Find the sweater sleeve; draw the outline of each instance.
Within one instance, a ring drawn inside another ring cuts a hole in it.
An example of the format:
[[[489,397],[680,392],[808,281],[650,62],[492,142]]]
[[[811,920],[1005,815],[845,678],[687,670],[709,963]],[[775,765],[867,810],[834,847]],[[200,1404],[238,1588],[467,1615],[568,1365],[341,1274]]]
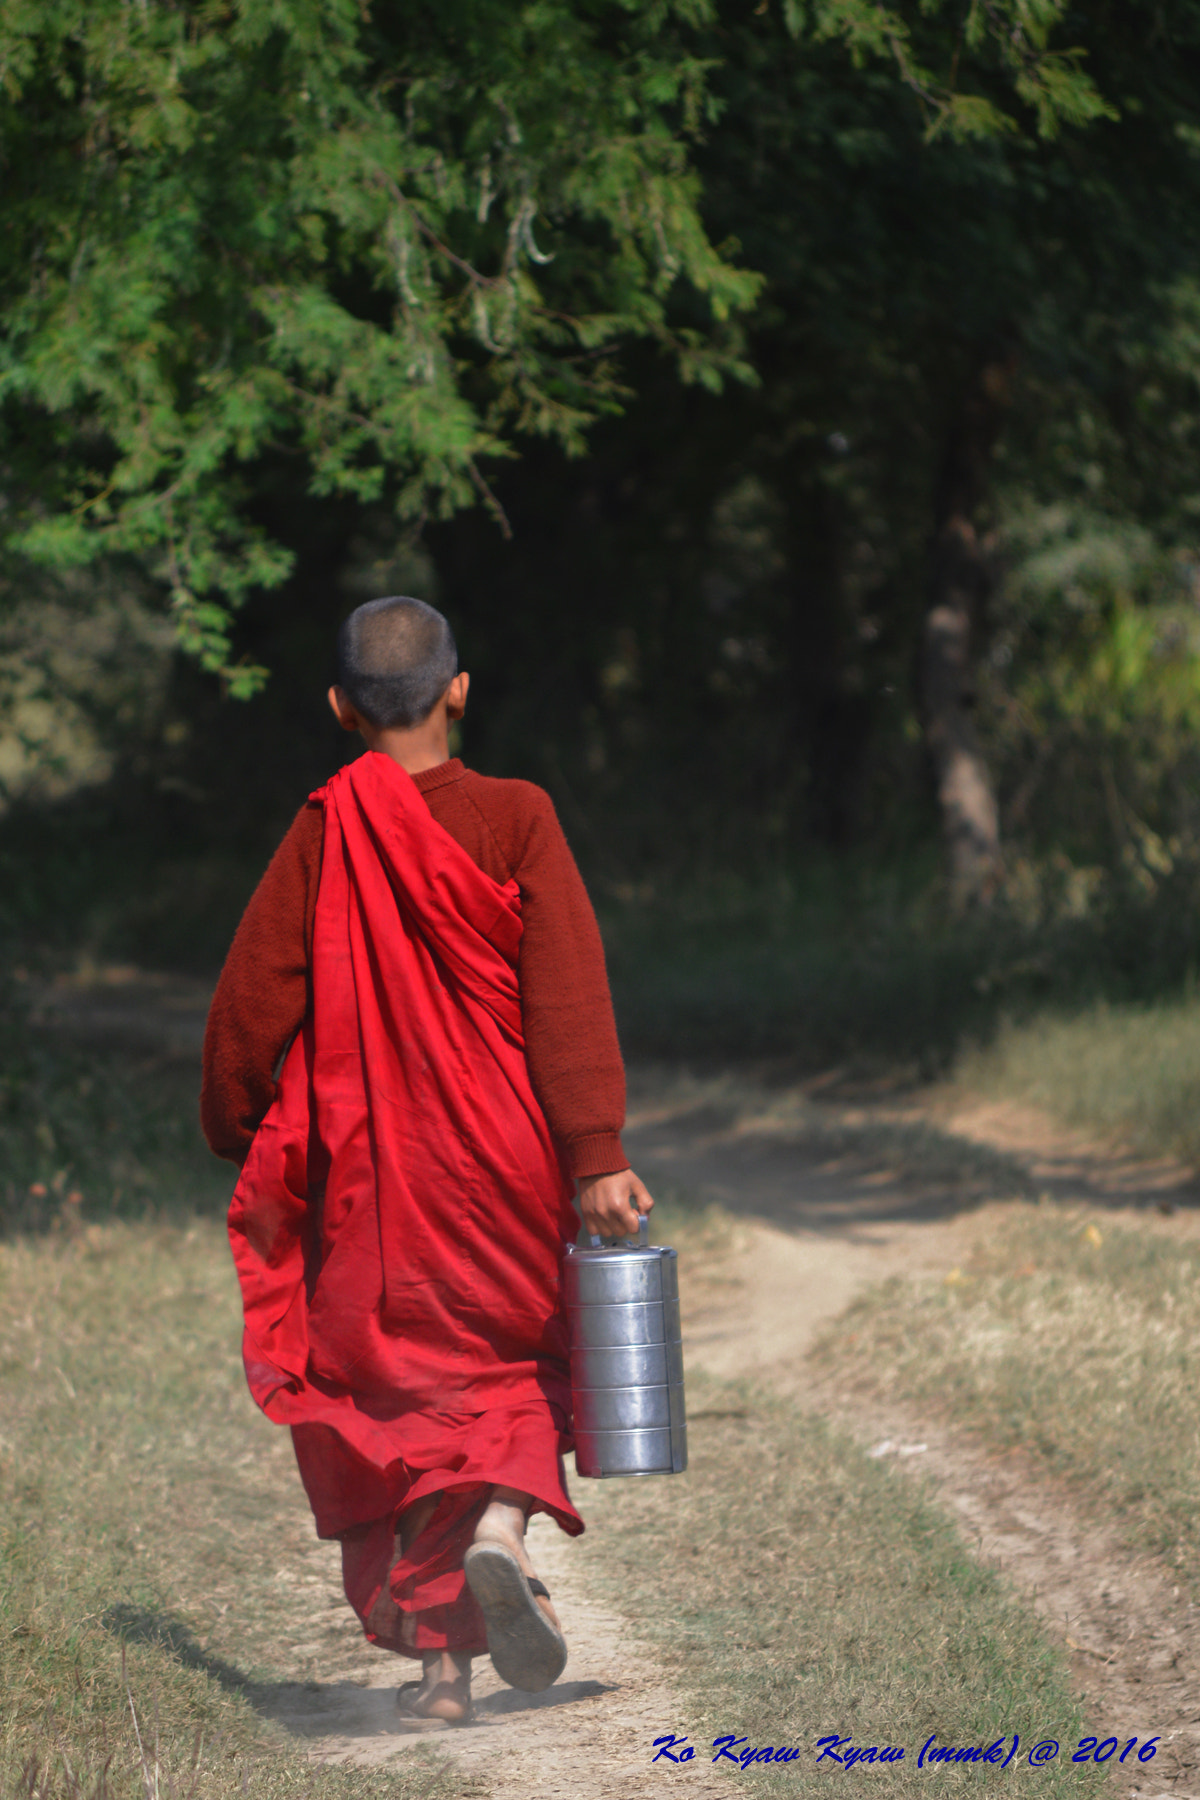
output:
[[[523,933],[518,961],[527,1057],[533,1084],[555,1137],[563,1147],[570,1173],[577,1178],[617,1172],[630,1166],[619,1137],[625,1115],[625,1080],[600,935],[592,907],[548,794],[531,786],[532,805],[528,833],[515,874],[522,894]]]
[[[204,1044],[201,1123],[213,1153],[241,1164],[276,1093],[276,1072],[284,1054],[303,1021],[308,1003],[312,924],[321,859],[323,818],[320,806],[306,805],[298,814],[253,895],[239,925],[216,988],[209,1013]]]

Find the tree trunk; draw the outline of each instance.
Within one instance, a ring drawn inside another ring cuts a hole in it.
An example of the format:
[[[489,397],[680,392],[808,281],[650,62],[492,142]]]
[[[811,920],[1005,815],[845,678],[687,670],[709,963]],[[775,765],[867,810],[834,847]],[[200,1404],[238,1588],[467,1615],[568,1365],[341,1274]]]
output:
[[[930,573],[929,607],[924,624],[920,673],[925,739],[931,759],[942,818],[952,898],[957,909],[988,905],[997,890],[1003,868],[996,797],[975,725],[976,685],[973,666],[982,615],[992,577],[977,518],[987,493],[991,454],[999,429],[1010,369],[1006,363],[990,362],[981,367],[947,445],[937,503],[937,518]]]

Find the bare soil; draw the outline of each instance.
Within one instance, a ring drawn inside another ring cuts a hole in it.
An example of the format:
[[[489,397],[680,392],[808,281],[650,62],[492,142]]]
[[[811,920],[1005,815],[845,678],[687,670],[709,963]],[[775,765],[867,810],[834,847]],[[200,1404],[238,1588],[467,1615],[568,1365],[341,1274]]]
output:
[[[1113,1217],[1179,1239],[1200,1237],[1200,1191],[1192,1172],[1167,1159],[1148,1161],[1117,1145],[1063,1130],[1034,1109],[946,1093],[813,1105],[808,1095],[746,1092],[729,1083],[679,1084],[665,1093],[646,1088],[626,1141],[645,1180],[675,1182],[696,1197],[717,1199],[741,1221],[723,1286],[710,1286],[685,1325],[692,1362],[721,1375],[753,1374],[802,1398],[857,1436],[875,1454],[899,1457],[928,1480],[984,1561],[1002,1569],[1026,1594],[1067,1649],[1098,1738],[1160,1737],[1159,1751],[1145,1766],[1128,1759],[1118,1776],[1129,1796],[1200,1795],[1200,1610],[1183,1596],[1160,1558],[1133,1558],[1108,1529],[1079,1515],[1067,1494],[1037,1473],[1023,1454],[996,1455],[915,1412],[843,1391],[818,1377],[805,1357],[815,1332],[867,1284],[891,1275],[947,1274],[966,1260],[974,1236],[1002,1222],[1007,1202],[979,1198],[996,1190],[999,1157],[1007,1158],[1017,1194],[1034,1190],[1112,1210]],[[1030,1746],[1053,1722],[1028,1720]]]
[[[945,1094],[821,1101],[800,1090],[773,1093],[755,1083],[670,1081],[646,1076],[637,1089],[626,1144],[650,1187],[720,1203],[737,1220],[724,1261],[690,1286],[685,1327],[689,1367],[723,1377],[752,1375],[821,1409],[879,1454],[897,1456],[929,1480],[981,1558],[1008,1572],[1064,1643],[1099,1738],[1160,1735],[1160,1750],[1149,1764],[1126,1761],[1119,1778],[1129,1796],[1200,1796],[1200,1619],[1156,1558],[1132,1559],[1105,1528],[1076,1516],[1067,1496],[1037,1475],[1023,1456],[993,1456],[936,1422],[832,1388],[805,1360],[815,1332],[867,1285],[891,1275],[944,1274],[964,1262],[981,1227],[994,1225],[1010,1202],[986,1198],[1007,1175],[1015,1195],[1046,1191],[1087,1202],[1171,1236],[1200,1236],[1200,1193],[1189,1170],[1061,1130],[1034,1110]],[[542,1696],[523,1696],[501,1686],[484,1659],[477,1667],[478,1725],[423,1738],[397,1735],[394,1724],[395,1661],[365,1647],[336,1685],[283,1692],[276,1716],[291,1730],[310,1739],[314,1758],[377,1764],[431,1741],[466,1774],[482,1776],[495,1800],[574,1795],[619,1800],[680,1780],[679,1770],[650,1761],[650,1744],[682,1716],[669,1684],[629,1638],[625,1623],[589,1596],[568,1540],[542,1519],[531,1527],[535,1558],[568,1630],[572,1657],[561,1683]],[[688,1768],[688,1792],[719,1796],[733,1785],[709,1766]],[[326,1546],[313,1546],[331,1606],[341,1600],[336,1562]],[[1031,1719],[1017,1723],[1031,1746],[1053,1723]],[[608,1508],[593,1529],[615,1531]]]
[[[571,1541],[543,1516],[530,1526],[531,1552],[569,1634],[570,1658],[562,1678],[542,1695],[523,1694],[502,1684],[485,1657],[477,1660],[474,1672],[475,1723],[467,1729],[408,1735],[397,1730],[395,1700],[398,1679],[410,1679],[420,1670],[362,1642],[339,1667],[339,1681],[277,1689],[270,1712],[289,1731],[308,1740],[313,1760],[379,1766],[431,1744],[466,1775],[479,1777],[492,1800],[629,1800],[635,1795],[658,1793],[678,1771],[670,1763],[653,1763],[653,1739],[679,1727],[680,1709],[661,1673],[630,1640],[625,1623],[589,1596],[573,1563]],[[321,1578],[310,1589],[320,1608],[344,1607],[336,1547],[314,1544],[308,1565]],[[688,1792],[722,1800],[734,1792],[733,1784],[710,1767],[697,1765]]]
[[[964,1262],[980,1227],[1002,1217],[1007,1200],[1043,1192],[1102,1208],[1174,1238],[1200,1237],[1200,1187],[1191,1171],[1058,1126],[1033,1109],[945,1091],[919,1094],[839,1092],[835,1081],[777,1087],[750,1078],[700,1081],[647,1070],[634,1082],[627,1148],[653,1191],[720,1203],[737,1220],[723,1264],[684,1290],[688,1366],[723,1377],[755,1375],[825,1411],[880,1455],[896,1455],[928,1478],[982,1558],[999,1566],[1024,1590],[1066,1647],[1099,1738],[1160,1735],[1161,1750],[1149,1765],[1127,1761],[1118,1774],[1128,1795],[1200,1800],[1200,1620],[1159,1560],[1133,1558],[1018,1455],[997,1457],[930,1420],[836,1389],[818,1379],[805,1358],[815,1332],[868,1284],[893,1275],[947,1272]],[[332,1680],[276,1689],[271,1710],[285,1729],[308,1740],[313,1759],[377,1766],[432,1744],[498,1800],[624,1800],[682,1778],[678,1768],[649,1760],[652,1741],[682,1716],[668,1684],[617,1617],[590,1597],[570,1542],[543,1519],[531,1527],[535,1561],[552,1592],[572,1648],[564,1678],[544,1695],[526,1697],[502,1686],[482,1658],[476,1669],[477,1723],[467,1730],[416,1736],[395,1729],[396,1660],[355,1640],[351,1616]],[[189,984],[154,984],[120,970],[113,978],[66,983],[41,998],[43,1018],[83,1033],[156,1039],[170,1055],[195,1054],[204,997]],[[294,1578],[315,1622],[343,1607],[336,1547],[311,1542]],[[686,1772],[689,1793],[717,1797],[734,1791],[720,1772],[697,1761]],[[595,1527],[620,1551],[613,1508]],[[1050,1724],[1029,1720],[1031,1745]],[[295,1524],[305,1508],[297,1483]],[[316,1645],[296,1643],[298,1662]]]

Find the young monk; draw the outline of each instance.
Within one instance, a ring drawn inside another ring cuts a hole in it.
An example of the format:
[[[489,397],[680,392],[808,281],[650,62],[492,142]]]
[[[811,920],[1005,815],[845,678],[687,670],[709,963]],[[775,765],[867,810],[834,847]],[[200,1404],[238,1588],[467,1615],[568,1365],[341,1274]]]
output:
[[[534,1692],[556,1680],[567,1658],[560,1623],[524,1547],[529,1514],[543,1510],[571,1535],[584,1529],[565,1487],[562,1452],[570,1447],[570,1384],[560,1279],[563,1250],[577,1235],[573,1188],[588,1232],[624,1236],[654,1203],[623,1154],[624,1080],[596,920],[547,794],[527,782],[479,777],[449,755],[449,726],[464,715],[469,684],[445,618],[419,600],[398,596],[361,605],[342,626],[331,706],[342,728],[360,733],[368,748],[303,806],[248,905],[217,986],[206,1033],[202,1119],[212,1150],[242,1165],[228,1220],[245,1309],[244,1361],[252,1395],[271,1419],[289,1425],[319,1536],[341,1539],[346,1594],[371,1642],[421,1661],[422,1679],[402,1685],[397,1700],[405,1729],[434,1729],[470,1721],[470,1657],[487,1649],[503,1680]]]

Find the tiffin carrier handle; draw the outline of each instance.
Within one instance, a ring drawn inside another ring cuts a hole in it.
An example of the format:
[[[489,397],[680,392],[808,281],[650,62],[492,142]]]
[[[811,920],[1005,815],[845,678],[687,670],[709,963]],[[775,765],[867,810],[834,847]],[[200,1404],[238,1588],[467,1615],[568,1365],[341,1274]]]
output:
[[[632,1247],[643,1249],[648,1248],[648,1215],[640,1212],[635,1199],[631,1199],[630,1203],[639,1219],[638,1235],[636,1239],[628,1238],[624,1241]],[[601,1248],[601,1239],[599,1235],[590,1234],[590,1244],[592,1248]]]

